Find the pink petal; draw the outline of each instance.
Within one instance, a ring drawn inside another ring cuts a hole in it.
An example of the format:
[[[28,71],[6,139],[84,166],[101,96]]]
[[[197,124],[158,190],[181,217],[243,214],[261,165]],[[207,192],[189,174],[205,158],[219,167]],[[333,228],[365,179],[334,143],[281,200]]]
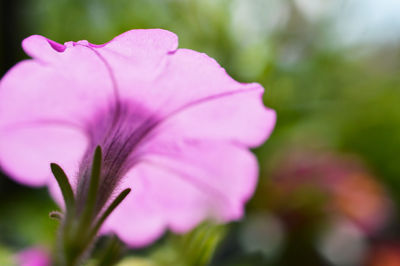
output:
[[[183,143],[177,142],[169,147],[160,147],[158,153],[154,151],[144,159],[143,163],[136,166],[128,175],[121,187],[131,187],[133,191],[129,198],[119,206],[106,223],[106,228],[116,233],[127,243],[133,246],[138,246],[149,243],[157,237],[164,228],[169,228],[175,232],[187,232],[203,220],[209,218],[222,222],[234,220],[241,218],[243,214],[244,203],[249,199],[253,192],[257,182],[258,169],[255,157],[247,150],[228,143],[213,142]]]
[[[37,35],[33,35],[23,40],[22,45],[26,53],[33,58],[37,58],[42,61],[47,62],[55,61],[59,59],[64,55],[60,54],[66,50],[66,46],[55,42],[42,36]]]
[[[166,117],[157,130],[164,138],[168,138],[168,142],[173,141],[176,136],[189,140],[230,141],[241,144],[245,147],[255,147],[261,145],[270,135],[275,125],[276,117],[275,111],[264,107],[262,99],[263,88],[257,84],[250,84],[242,89],[210,96],[186,105],[182,108]]]
[[[140,247],[151,243],[163,234],[165,230],[165,227],[162,215],[157,209],[152,198],[151,198],[148,184],[149,178],[137,173],[143,172],[140,167],[134,167],[121,183],[121,188],[132,187],[132,192],[128,196],[115,210],[106,221],[100,233],[114,232],[126,243],[133,247]]]
[[[80,132],[72,128],[52,125],[37,125],[27,126],[23,127],[0,131],[0,155],[2,169],[17,181],[24,184],[35,186],[41,186],[46,184],[54,178],[51,173],[50,168],[50,163],[57,162],[63,166],[69,176],[73,176],[85,149],[86,141],[86,137]]]
[[[116,37],[106,44],[100,45],[91,45],[94,47],[99,48],[99,51],[108,50],[126,57],[130,57],[132,60],[137,59],[145,59],[152,57],[162,56],[170,51],[174,51],[178,45],[178,37],[172,32],[160,29],[138,29],[128,31]]]
[[[39,36],[31,36],[24,41],[24,48],[38,59],[24,61],[16,65],[5,75],[0,84],[0,129],[1,133],[0,146],[1,165],[10,175],[15,176],[17,181],[31,185],[43,185],[50,178],[49,171],[49,162],[55,162],[67,167],[66,171],[75,174],[81,157],[87,146],[86,130],[85,126],[99,108],[107,108],[114,100],[114,91],[109,72],[97,55],[89,48],[81,45],[69,46],[61,53],[53,50],[45,39]],[[54,56],[54,53],[60,54],[56,61],[45,61],[50,57]]]
[[[107,108],[113,101],[114,90],[110,75],[106,67],[99,58],[96,53],[86,46],[78,45],[67,47],[57,61],[46,63],[41,62],[40,59],[23,61],[12,68],[2,79],[0,85],[0,126],[21,123],[28,123],[39,120],[62,122],[78,125],[84,125],[93,116],[93,112],[101,108]]]
[[[105,44],[98,46],[89,44],[90,46],[95,47],[97,52],[103,57],[110,67],[115,77],[118,92],[122,99],[129,100],[134,103],[138,102],[144,105],[152,104],[150,101],[157,101],[154,93],[150,89],[158,90],[157,84],[153,84],[154,79],[162,73],[167,62],[168,56],[174,52],[178,45],[178,40],[176,35],[168,31],[157,29],[150,29],[146,30],[134,30],[124,33]]]
[[[240,91],[245,90],[259,89],[259,95],[263,88],[257,84],[243,84],[233,80],[219,64],[213,59],[204,54],[192,50],[184,49],[180,49],[168,56],[168,61],[165,68],[162,73],[149,88],[151,96],[156,95],[158,96],[156,100],[151,102],[160,111],[167,114],[171,112],[193,103],[217,97],[222,94],[234,94]]]

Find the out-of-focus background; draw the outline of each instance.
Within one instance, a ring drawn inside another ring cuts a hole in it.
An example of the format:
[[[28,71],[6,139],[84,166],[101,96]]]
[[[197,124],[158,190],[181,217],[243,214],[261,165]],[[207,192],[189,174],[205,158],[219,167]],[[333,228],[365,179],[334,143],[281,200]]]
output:
[[[260,162],[260,177],[257,192],[247,206],[246,217],[239,222],[226,225],[205,224],[185,236],[168,234],[152,246],[141,250],[125,250],[120,265],[292,265],[316,266],[321,265],[344,266],[400,266],[400,2],[395,0],[124,0],[6,0],[1,2],[0,49],[0,74],[25,57],[20,46],[22,39],[32,34],[40,34],[59,42],[86,39],[93,43],[102,43],[127,30],[135,28],[164,28],[174,32],[180,37],[180,46],[204,52],[215,58],[236,79],[243,82],[260,82],[266,89],[265,104],[277,111],[278,119],[275,131],[265,145],[255,150]],[[33,246],[45,252],[52,249],[57,223],[48,218],[48,212],[57,209],[45,189],[32,189],[15,183],[4,176],[0,176],[0,265],[11,265],[15,253]]]

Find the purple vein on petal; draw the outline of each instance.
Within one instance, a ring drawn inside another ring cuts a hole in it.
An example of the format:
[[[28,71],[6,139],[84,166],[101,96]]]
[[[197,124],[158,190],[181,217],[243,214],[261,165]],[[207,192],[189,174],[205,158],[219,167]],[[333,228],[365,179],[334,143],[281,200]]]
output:
[[[177,114],[183,111],[194,107],[204,103],[226,97],[238,94],[243,93],[259,90],[259,86],[247,89],[241,89],[213,95],[206,97],[190,102],[162,117],[158,119],[153,116],[148,117],[147,119],[143,121],[141,125],[133,132],[129,136],[125,141],[124,146],[129,146],[133,149],[139,145],[146,137],[150,137],[151,133],[160,125]],[[127,144],[134,141],[133,145],[129,145]],[[118,154],[119,156],[122,152],[122,149]]]
[[[238,94],[260,90],[260,87],[251,87],[253,88],[240,89],[234,90],[212,95],[195,100],[188,103],[187,103],[166,115],[158,122],[160,123],[164,122],[172,117],[177,114],[181,112],[207,102],[217,100],[225,97],[232,96]]]
[[[106,68],[108,74],[111,81],[112,86],[115,99],[116,111],[117,113],[120,112],[120,97],[117,80],[116,81],[115,75],[112,68],[106,59],[93,47],[89,45],[77,44],[78,45],[85,47],[92,51],[100,60],[104,65]]]
[[[234,91],[230,91],[218,94],[213,95],[195,100],[188,103],[162,117],[158,119],[151,117],[146,120],[142,123],[144,130],[143,134],[142,134],[136,139],[136,143],[135,147],[142,141],[147,138],[151,136],[155,129],[168,120],[179,113],[188,109],[193,108],[201,104],[211,101],[230,96],[253,91],[261,89],[258,87],[254,87],[247,89],[239,89]],[[129,139],[136,135],[134,131],[129,138]]]
[[[104,135],[111,138],[108,148],[112,148],[116,145],[120,147],[116,153],[112,155],[111,167],[117,164],[116,160],[125,159],[130,155],[137,146],[151,136],[155,129],[161,124],[175,115],[183,111],[207,102],[242,93],[253,91],[259,89],[258,86],[250,89],[242,89],[213,95],[196,100],[188,103],[164,116],[165,117],[158,118],[153,115],[148,116],[133,130],[124,127],[127,126],[126,121],[122,121],[129,117],[129,114],[124,113],[124,107],[121,105],[120,113],[116,112],[111,119],[116,123],[109,127],[108,130],[111,134],[107,133]],[[120,137],[124,131],[127,132],[131,131],[131,133],[125,136]],[[107,161],[108,157],[107,151],[104,156]],[[128,108],[136,104],[128,104]],[[92,145],[98,145],[98,143],[92,143]],[[142,113],[147,112],[142,109]]]

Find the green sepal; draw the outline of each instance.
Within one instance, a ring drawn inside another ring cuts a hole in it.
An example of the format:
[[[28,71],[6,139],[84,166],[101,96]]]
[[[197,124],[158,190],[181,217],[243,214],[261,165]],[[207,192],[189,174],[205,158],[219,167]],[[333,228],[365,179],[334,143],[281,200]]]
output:
[[[89,236],[89,240],[90,240],[95,237],[97,233],[101,226],[108,217],[114,210],[126,197],[131,191],[131,190],[132,189],[128,188],[124,190],[123,190],[113,201],[97,221],[95,225],[92,229]]]
[[[95,208],[99,186],[100,180],[101,171],[102,163],[102,151],[100,146],[97,146],[93,157],[92,166],[91,176],[85,206],[79,222],[75,237],[78,239],[81,238],[83,242],[81,244],[85,247],[85,237],[82,237],[88,233],[87,228],[90,228],[92,221],[95,216]]]
[[[86,204],[84,211],[82,215],[82,224],[84,227],[88,225],[93,217],[94,213],[95,206],[97,198],[98,189],[99,189],[100,178],[102,163],[102,151],[100,146],[97,146],[94,155],[93,159],[91,175]]]
[[[71,186],[65,173],[62,168],[58,165],[54,163],[51,163],[50,166],[51,166],[51,170],[61,190],[64,200],[67,212],[68,213],[72,213],[72,212],[75,207],[75,199],[73,191]]]

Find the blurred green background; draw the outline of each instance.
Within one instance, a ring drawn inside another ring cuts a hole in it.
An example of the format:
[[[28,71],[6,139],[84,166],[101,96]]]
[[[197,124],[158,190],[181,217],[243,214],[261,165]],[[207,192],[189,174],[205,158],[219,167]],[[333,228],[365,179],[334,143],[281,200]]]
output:
[[[0,74],[25,57],[20,46],[22,39],[32,34],[40,34],[59,42],[86,39],[93,43],[104,43],[122,32],[136,28],[161,28],[171,30],[179,36],[180,46],[204,52],[213,57],[236,79],[243,82],[260,82],[266,89],[265,104],[277,111],[278,119],[275,131],[265,145],[255,150],[260,162],[260,177],[257,192],[247,207],[246,217],[239,222],[226,225],[205,224],[184,236],[167,235],[150,247],[140,250],[124,250],[120,265],[272,265],[393,266],[400,265],[400,228],[399,223],[400,197],[400,3],[396,0],[115,0],[14,0],[1,2]],[[45,189],[33,189],[18,185],[4,176],[0,176],[0,265],[11,265],[16,252],[34,246],[47,250],[52,250],[57,224],[48,218],[48,212],[57,209]]]

